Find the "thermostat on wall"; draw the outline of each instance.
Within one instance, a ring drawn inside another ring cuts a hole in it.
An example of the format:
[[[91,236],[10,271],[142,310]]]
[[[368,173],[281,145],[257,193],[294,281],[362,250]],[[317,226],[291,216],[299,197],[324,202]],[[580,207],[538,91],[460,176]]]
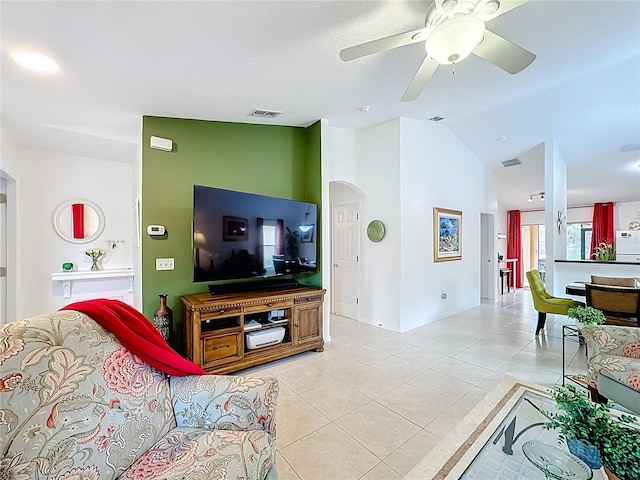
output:
[[[172,140],[154,136],[150,136],[150,148],[166,151],[172,151]]]
[[[153,236],[161,236],[165,234],[165,227],[161,225],[148,225],[147,230],[148,235]]]

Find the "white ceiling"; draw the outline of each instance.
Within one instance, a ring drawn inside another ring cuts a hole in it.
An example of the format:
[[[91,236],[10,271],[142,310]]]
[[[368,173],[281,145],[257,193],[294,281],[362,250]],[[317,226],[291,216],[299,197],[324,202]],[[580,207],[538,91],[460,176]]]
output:
[[[306,126],[324,117],[333,126],[363,128],[398,116],[422,119],[438,116],[499,177],[501,206],[529,210],[528,195],[544,190],[541,142],[554,139],[568,166],[568,205],[590,204],[599,201],[640,201],[640,151],[621,153],[620,146],[640,143],[640,1],[567,1],[533,0],[486,23],[488,28],[538,55],[532,65],[517,75],[510,75],[474,55],[457,65],[453,76],[450,68],[439,67],[419,100],[403,104],[401,97],[425,54],[420,43],[344,63],[338,56],[342,48],[423,26],[429,1],[145,1],[105,2],[91,1],[0,1],[2,126],[19,145],[93,157],[132,161],[139,147],[141,114],[237,122]],[[51,56],[62,66],[59,74],[38,76],[13,63],[11,53],[31,49]],[[284,111],[276,120],[255,119],[246,115],[255,108]],[[524,165],[505,169],[499,162],[518,156]],[[359,110],[365,105],[371,106],[367,114]],[[508,141],[495,141],[504,134]]]

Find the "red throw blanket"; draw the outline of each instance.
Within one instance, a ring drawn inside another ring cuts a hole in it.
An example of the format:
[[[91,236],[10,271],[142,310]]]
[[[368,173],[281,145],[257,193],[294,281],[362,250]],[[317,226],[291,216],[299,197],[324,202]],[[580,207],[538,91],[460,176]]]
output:
[[[181,356],[168,345],[159,332],[139,311],[127,304],[118,300],[102,299],[91,300],[73,303],[61,308],[61,310],[74,310],[85,314],[114,334],[123,346],[153,367],[168,374],[178,376],[184,376],[192,374],[207,374],[199,366]]]

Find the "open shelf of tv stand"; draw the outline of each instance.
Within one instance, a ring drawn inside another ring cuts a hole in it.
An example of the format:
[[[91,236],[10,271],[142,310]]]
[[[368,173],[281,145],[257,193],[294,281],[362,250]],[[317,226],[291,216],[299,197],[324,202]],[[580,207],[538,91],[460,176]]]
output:
[[[324,345],[322,323],[322,310],[325,290],[303,286],[280,290],[258,291],[233,294],[212,295],[208,293],[182,296],[185,325],[185,340],[187,357],[210,373],[226,373],[239,370],[310,350],[323,351]],[[248,349],[245,334],[250,332],[267,331],[275,327],[282,327],[285,331],[283,340],[279,343],[253,349]],[[251,320],[268,318],[270,312],[284,311],[285,321],[245,330],[245,324]]]

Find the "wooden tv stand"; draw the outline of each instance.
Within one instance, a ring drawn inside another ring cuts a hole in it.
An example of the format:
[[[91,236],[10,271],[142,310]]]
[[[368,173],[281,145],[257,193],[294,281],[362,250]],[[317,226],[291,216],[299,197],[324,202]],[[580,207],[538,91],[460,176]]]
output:
[[[325,290],[301,286],[281,290],[277,290],[214,295],[207,293],[182,296],[185,325],[185,336],[186,352],[189,359],[211,373],[226,373],[250,367],[313,349],[319,352],[324,350],[322,311]],[[282,342],[269,346],[249,350],[244,335],[250,331],[266,330],[276,326],[283,327],[285,332]],[[280,312],[285,314],[280,318],[267,323],[269,315]],[[252,319],[264,325],[250,330],[247,325]]]

